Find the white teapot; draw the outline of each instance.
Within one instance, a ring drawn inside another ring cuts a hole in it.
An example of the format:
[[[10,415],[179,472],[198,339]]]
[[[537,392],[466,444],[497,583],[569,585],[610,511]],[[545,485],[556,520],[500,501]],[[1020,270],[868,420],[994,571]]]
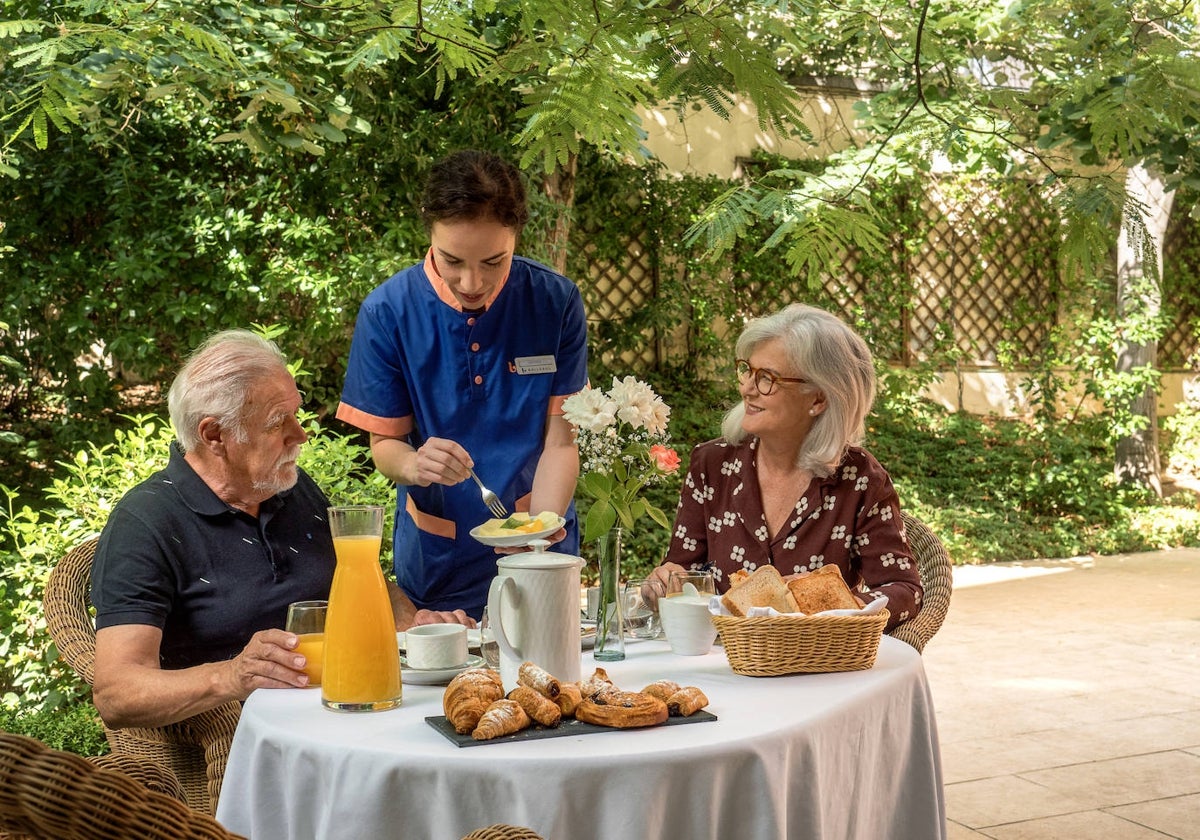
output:
[[[580,603],[582,558],[546,551],[549,544],[546,540],[533,540],[530,551],[504,557],[497,561],[498,572],[489,589],[487,611],[500,652],[500,671],[505,690],[509,691],[517,686],[518,671],[522,662],[532,661],[562,681],[575,682],[581,678]]]

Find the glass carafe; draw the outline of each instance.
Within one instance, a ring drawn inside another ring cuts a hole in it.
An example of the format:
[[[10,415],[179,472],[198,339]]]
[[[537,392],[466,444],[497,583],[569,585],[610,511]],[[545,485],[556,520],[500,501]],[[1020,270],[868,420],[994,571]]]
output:
[[[324,673],[322,679],[322,703],[327,708],[339,711],[373,711],[394,708],[401,704],[402,694],[399,655],[393,614],[385,580],[379,561],[384,514],[382,506],[338,506],[328,510],[337,562],[330,595],[325,627]]]

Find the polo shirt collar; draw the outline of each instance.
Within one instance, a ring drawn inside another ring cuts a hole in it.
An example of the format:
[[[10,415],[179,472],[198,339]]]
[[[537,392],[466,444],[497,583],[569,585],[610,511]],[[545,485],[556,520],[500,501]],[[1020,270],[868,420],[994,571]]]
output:
[[[464,311],[462,306],[442,277],[437,269],[431,246],[426,255],[423,267],[426,275],[433,289],[441,301],[458,312]],[[497,286],[490,298],[484,304],[484,310],[489,308],[506,285],[508,277],[506,276]]]
[[[236,510],[219,498],[187,461],[177,441],[173,441],[170,445],[168,465],[165,470],[165,478],[175,488],[183,502],[196,514],[204,516],[220,516]],[[292,492],[290,488],[260,503],[260,518],[263,512],[272,512],[282,505],[285,498]]]

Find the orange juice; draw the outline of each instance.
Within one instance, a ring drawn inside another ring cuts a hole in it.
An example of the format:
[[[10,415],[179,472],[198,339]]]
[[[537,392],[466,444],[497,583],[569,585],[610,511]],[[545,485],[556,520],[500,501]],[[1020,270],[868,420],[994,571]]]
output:
[[[387,709],[400,705],[402,691],[398,648],[394,621],[385,581],[379,563],[381,538],[377,536],[337,536],[333,541],[338,560],[330,594],[325,630],[324,669],[322,684],[322,701],[326,707],[348,711]]]
[[[305,656],[307,661],[303,670],[310,678],[309,686],[312,687],[321,685],[323,667],[324,633],[307,633],[298,635],[298,643],[293,652]]]

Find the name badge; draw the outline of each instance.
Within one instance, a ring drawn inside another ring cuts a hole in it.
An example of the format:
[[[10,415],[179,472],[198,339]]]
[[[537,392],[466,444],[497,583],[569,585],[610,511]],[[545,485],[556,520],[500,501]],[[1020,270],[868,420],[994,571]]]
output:
[[[552,355],[542,355],[544,356],[521,357],[515,359],[515,370],[518,375],[527,375],[552,373],[557,371],[556,358]]]

